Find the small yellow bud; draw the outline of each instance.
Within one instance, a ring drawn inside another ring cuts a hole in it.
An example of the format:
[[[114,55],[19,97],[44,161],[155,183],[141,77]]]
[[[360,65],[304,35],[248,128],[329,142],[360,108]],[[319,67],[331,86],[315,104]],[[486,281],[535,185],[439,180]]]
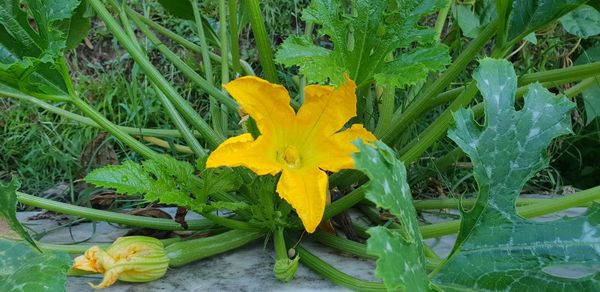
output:
[[[74,260],[73,269],[101,273],[105,274],[103,280],[99,285],[89,284],[94,288],[105,288],[115,283],[117,279],[128,282],[147,282],[159,279],[164,276],[168,267],[169,261],[165,253],[163,244],[157,239],[149,237],[139,236],[119,237],[105,252],[96,245],[87,250],[84,255],[78,257]]]

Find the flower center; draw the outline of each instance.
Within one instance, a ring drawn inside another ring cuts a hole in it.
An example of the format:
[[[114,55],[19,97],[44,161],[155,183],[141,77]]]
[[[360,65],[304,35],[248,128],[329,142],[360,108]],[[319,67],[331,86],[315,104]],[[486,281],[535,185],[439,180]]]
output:
[[[289,167],[295,167],[299,164],[300,160],[300,154],[298,150],[295,146],[291,145],[288,145],[285,149],[283,154],[283,158],[286,163]]]

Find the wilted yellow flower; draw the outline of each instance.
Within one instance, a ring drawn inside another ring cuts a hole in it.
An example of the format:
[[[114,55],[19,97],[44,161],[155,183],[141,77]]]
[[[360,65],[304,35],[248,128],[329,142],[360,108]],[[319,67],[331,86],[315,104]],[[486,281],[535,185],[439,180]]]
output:
[[[285,88],[256,77],[242,77],[223,86],[237,102],[254,119],[261,134],[256,140],[248,133],[227,139],[208,158],[206,167],[231,166],[244,166],[261,175],[282,173],[276,189],[279,195],[294,207],[308,232],[313,232],[321,221],[326,203],[327,177],[326,171],[335,171],[354,168],[354,163],[351,154],[358,150],[351,142],[359,138],[368,141],[377,139],[361,125],[356,124],[344,131],[340,131],[347,121],[356,115],[356,84],[349,79],[337,89],[330,86],[310,85],[304,88],[305,98],[304,104],[296,113],[290,105],[290,96]]]
[[[102,282],[97,285],[89,284],[94,288],[105,288],[115,283],[117,279],[129,282],[148,282],[161,278],[165,274],[168,267],[169,261],[165,253],[164,246],[159,240],[154,238],[141,236],[132,236],[128,237],[120,237],[105,251],[96,246],[91,247],[81,256],[75,258],[72,269],[74,269],[104,274]]]

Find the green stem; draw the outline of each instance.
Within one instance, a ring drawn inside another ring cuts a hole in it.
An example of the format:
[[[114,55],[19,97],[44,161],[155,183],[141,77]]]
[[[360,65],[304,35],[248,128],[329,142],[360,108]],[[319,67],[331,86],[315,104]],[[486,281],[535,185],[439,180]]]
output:
[[[157,86],[153,84],[156,93],[164,107],[171,120],[182,135],[188,146],[198,158],[205,157],[207,156],[207,152],[200,144],[186,124],[182,117],[179,114],[174,106]]]
[[[82,254],[90,248],[94,246],[98,246],[103,249],[108,248],[112,243],[105,243],[83,244],[52,244],[40,242],[35,243],[44,251],[52,251],[65,252],[69,254]],[[165,247],[177,242],[181,242],[181,238],[170,238],[166,239],[160,240]]]
[[[12,92],[0,90],[0,95],[8,98],[12,98],[28,102],[38,106],[50,112],[54,113],[82,124],[88,126],[101,129],[102,127],[92,119],[71,112],[52,105],[36,98],[19,92]],[[120,126],[115,126],[123,132],[130,135],[137,136],[169,137],[176,138],[180,138],[182,137],[181,133],[177,130],[159,129],[139,128]],[[199,133],[195,132],[193,136],[200,137]],[[71,98],[65,97],[65,101],[70,101]]]
[[[376,260],[377,256],[372,255],[368,254],[367,249],[367,245],[357,242],[341,238],[335,235],[334,235],[320,231],[318,231],[311,235],[311,237],[320,243],[332,248],[363,258]],[[426,269],[434,269],[438,267],[442,260],[426,245],[424,245],[424,251],[426,255]]]
[[[448,0],[445,2],[447,2],[446,6],[441,9],[438,14],[435,25],[434,29],[436,34],[436,39],[439,41],[441,38],[441,34],[445,24],[450,9],[453,3],[453,1]]]
[[[263,70],[263,74],[268,81],[272,83],[278,83],[278,78],[273,59],[273,53],[271,49],[272,48],[266,30],[263,16],[261,10],[259,0],[244,0],[247,6],[246,7],[250,15],[250,19],[251,27],[256,44],[257,50],[258,48],[260,62]]]
[[[314,239],[320,243],[333,248],[340,250],[344,252],[364,258],[369,259],[377,259],[377,257],[372,255],[368,254],[365,245],[357,242],[341,238],[335,235],[331,234],[322,231],[318,231],[313,234],[309,237]]]
[[[202,135],[211,147],[217,147],[225,138],[213,131],[184,98],[180,96],[177,92],[162,75],[151,63],[147,58],[128,37],[123,30],[106,9],[100,0],[88,0],[98,15],[105,23],[108,28],[146,74],[148,78],[160,88],[175,106],[183,115]]]
[[[219,0],[219,21],[221,48],[221,83],[225,84],[229,82],[229,44],[228,46],[229,38],[227,26],[227,5],[225,0]],[[221,130],[227,137],[228,131],[228,117],[227,108],[221,106],[221,114],[220,112],[221,120]],[[234,0],[228,0],[231,1],[236,1]]]
[[[327,220],[339,214],[345,210],[355,205],[359,202],[364,199],[365,194],[364,192],[366,187],[363,185],[346,195],[340,199],[336,200],[326,207],[323,217],[323,221]]]
[[[229,108],[233,110],[238,110],[238,104],[230,97],[217,88],[210,82],[201,76],[188,65],[176,54],[163,44],[157,36],[149,30],[147,26],[142,22],[136,13],[131,13],[129,14],[131,18],[142,32],[161,52],[166,58],[170,61],[187,77],[210,95]]]
[[[577,81],[589,77],[598,75],[598,72],[600,72],[600,62],[596,62],[587,64],[558,69],[550,70],[534,73],[526,74],[520,77],[519,78],[518,83],[520,86],[525,84],[529,84],[535,82],[547,82],[559,80],[570,81]]]
[[[104,221],[119,224],[144,228],[150,228],[158,230],[186,230],[178,223],[172,220],[166,219],[138,216],[88,208],[59,202],[38,197],[19,192],[17,192],[17,198],[20,203],[31,206],[59,213],[76,216],[96,221]],[[203,230],[215,227],[214,223],[208,220],[191,220],[186,222],[188,223],[188,230]]]
[[[202,215],[209,220],[227,228],[248,231],[256,231],[260,230],[260,229],[246,222],[227,218],[214,215],[210,213],[203,213]]]
[[[428,104],[465,70],[469,63],[477,56],[488,41],[492,38],[496,31],[496,21],[488,25],[480,34],[480,35],[471,42],[463,52],[439,78],[421,94],[420,93],[404,112],[397,110],[392,118],[391,127],[384,129],[380,137],[381,140],[387,143],[391,143],[413,122],[428,108]]]
[[[285,240],[284,231],[282,227],[277,227],[273,234],[273,238],[275,251],[277,260],[282,260],[289,259]]]
[[[229,23],[231,50],[232,67],[234,75],[236,78],[240,72],[241,66],[240,62],[239,39],[239,35],[237,19],[237,0],[229,0],[228,4],[229,12]]]
[[[438,171],[442,171],[448,168],[454,163],[464,156],[464,152],[459,148],[456,148],[447,154],[436,160],[435,165],[435,169]],[[590,77],[583,80],[570,88],[563,93],[566,96],[572,98],[576,96],[585,90],[596,84],[597,84],[596,77]],[[472,107],[474,114],[475,118],[480,118],[483,114],[483,103],[480,103]],[[517,100],[521,100],[523,96],[528,88],[528,84],[527,86],[518,87],[516,96]],[[431,169],[430,171],[426,171],[420,175],[419,174],[418,180],[423,180],[435,173]],[[559,84],[563,81],[558,81]],[[545,83],[542,85],[546,86]]]
[[[548,199],[544,202],[541,202],[520,207],[517,208],[517,213],[524,218],[530,218],[549,214],[571,208],[584,205],[594,201],[600,200],[600,186],[579,192],[563,197],[552,199]],[[459,230],[460,224],[460,219],[436,224],[421,226],[420,231],[424,239],[438,237],[455,233]]]
[[[465,106],[468,105],[478,92],[475,81],[472,81],[464,92],[456,98],[444,112],[428,127],[416,138],[410,143],[404,147],[399,151],[401,161],[408,165],[420,157],[423,152],[424,152],[432,145],[442,137],[452,122],[452,113]]]
[[[153,21],[149,18],[142,15],[136,12],[130,8],[126,8],[128,13],[134,14],[138,17],[147,25],[161,34],[191,51],[198,53],[202,53],[202,48],[199,46],[170,30]],[[242,60],[238,60],[245,74],[254,76],[255,74],[250,65],[246,62]],[[221,62],[221,58],[219,55],[209,51],[210,57],[213,61]]]
[[[412,202],[416,210],[422,210],[445,209],[459,209],[461,203],[464,208],[469,209],[475,205],[476,199],[461,199],[463,200],[455,199],[432,199],[430,200],[416,200]],[[549,199],[527,198],[520,198],[516,202],[517,206],[524,206],[526,205],[542,203]]]
[[[131,136],[124,132],[111,122],[99,113],[92,107],[77,96],[71,96],[71,102],[85,114],[89,117],[105,130],[114,136],[119,140],[128,146],[133,150],[146,158],[153,158],[158,154],[148,147]]]
[[[395,87],[390,85],[390,86],[381,87],[381,101],[379,104],[379,116],[375,133],[377,135],[381,135],[384,129],[388,129],[390,126],[394,112],[395,106]],[[387,57],[391,57],[392,60],[394,55],[391,54]]]
[[[204,27],[202,22],[202,18],[199,12],[198,5],[198,0],[191,0],[192,8],[196,25],[198,35],[200,39],[200,45],[202,58],[204,66],[205,75],[210,85],[214,85],[214,82],[212,70],[212,66],[209,53],[209,47],[206,39]]]
[[[311,253],[300,245],[295,248],[300,258],[300,262],[319,274],[324,277],[337,284],[355,291],[386,291],[385,286],[381,283],[371,282],[358,279],[340,271]]]
[[[166,253],[169,260],[169,266],[173,267],[177,267],[215,255],[240,247],[255,240],[264,236],[262,232],[238,230],[232,230],[218,235],[174,243],[166,247]]]

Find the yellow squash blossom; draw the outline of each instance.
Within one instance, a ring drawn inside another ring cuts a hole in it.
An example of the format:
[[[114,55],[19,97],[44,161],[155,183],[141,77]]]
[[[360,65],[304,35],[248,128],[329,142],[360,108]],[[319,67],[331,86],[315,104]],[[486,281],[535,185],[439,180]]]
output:
[[[209,156],[206,166],[210,168],[221,166],[244,166],[261,175],[282,173],[277,186],[277,193],[295,208],[307,231],[312,233],[321,221],[326,203],[326,192],[328,185],[327,171],[336,172],[342,169],[353,169],[354,163],[351,154],[358,150],[351,142],[361,137],[365,142],[377,139],[361,125],[355,124],[346,130],[340,131],[347,122],[356,115],[356,84],[350,79],[338,88],[311,84],[304,89],[305,102],[296,113],[290,105],[290,96],[283,86],[270,83],[257,77],[242,77],[224,85],[226,90],[255,121],[260,132],[256,140],[248,133],[227,139]]]
[[[130,282],[148,282],[161,278],[167,271],[169,260],[166,255],[162,242],[155,238],[140,236],[131,236],[129,237],[120,237],[105,251],[98,246],[94,246],[89,249],[81,256],[75,258],[72,269],[104,274],[102,282],[97,285],[89,284],[94,288],[107,288],[118,280]]]

